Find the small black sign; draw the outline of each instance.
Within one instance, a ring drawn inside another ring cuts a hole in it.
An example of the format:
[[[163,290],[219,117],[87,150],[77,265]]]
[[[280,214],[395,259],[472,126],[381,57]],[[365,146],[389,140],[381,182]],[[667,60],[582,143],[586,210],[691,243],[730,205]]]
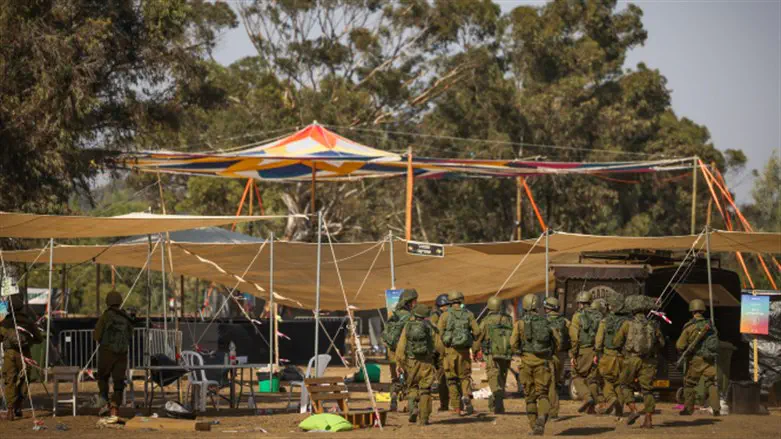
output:
[[[440,257],[440,258],[444,257],[444,246],[439,244],[435,244],[419,242],[409,241],[407,243],[407,253],[411,255],[425,256]]]

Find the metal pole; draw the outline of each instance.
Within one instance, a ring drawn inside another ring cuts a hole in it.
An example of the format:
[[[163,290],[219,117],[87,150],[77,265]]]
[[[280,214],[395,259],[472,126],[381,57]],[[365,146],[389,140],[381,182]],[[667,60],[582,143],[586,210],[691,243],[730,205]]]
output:
[[[49,360],[50,342],[51,320],[52,281],[53,271],[53,239],[50,237],[49,248],[50,258],[48,286],[47,311],[46,340],[45,362],[44,383],[48,382]],[[5,385],[13,385],[12,383],[8,383]]]
[[[151,402],[148,397],[149,391],[148,387],[150,380],[150,372],[148,368],[151,362],[150,359],[149,341],[151,308],[151,274],[152,244],[151,235],[148,235],[148,260],[146,272],[146,294],[147,308],[146,312],[144,342],[143,350],[145,371],[144,392],[144,402],[148,409],[151,407]]]
[[[549,291],[549,276],[550,272],[549,255],[549,231],[551,230],[546,228],[545,232],[545,294],[546,298],[549,297],[550,292]]]
[[[275,327],[277,322],[274,304],[274,235],[272,231],[269,236],[269,243],[270,247],[269,254],[269,303],[269,368],[270,372],[274,372],[272,366],[274,363],[274,347],[276,330]]]
[[[711,243],[710,239],[711,235],[711,230],[710,226],[706,226],[706,236],[707,270],[708,289],[709,297],[710,315],[710,319],[711,327],[715,328],[714,310],[713,299],[712,277],[711,260]]]
[[[322,237],[322,212],[318,211],[318,223],[316,231],[317,233],[317,251],[316,274],[316,293],[315,316],[314,345],[315,367],[315,377],[317,377],[317,371],[319,368],[319,361],[318,357],[319,351],[319,347],[320,301],[321,275],[321,259]]]
[[[167,288],[166,279],[165,256],[165,241],[161,235],[161,263],[162,285],[161,298],[162,302],[163,322],[163,327],[164,331],[163,335],[165,352],[167,353],[169,348],[168,339],[167,304]]]
[[[100,295],[101,275],[101,265],[96,263],[96,316],[100,318]]]
[[[393,245],[394,243],[392,231],[389,231],[390,253],[390,262],[391,284],[391,288],[395,290],[395,271],[394,254]]]
[[[693,160],[693,184],[692,193],[691,216],[691,234],[694,235],[696,231],[696,211],[697,189],[697,163],[698,159],[696,156]]]

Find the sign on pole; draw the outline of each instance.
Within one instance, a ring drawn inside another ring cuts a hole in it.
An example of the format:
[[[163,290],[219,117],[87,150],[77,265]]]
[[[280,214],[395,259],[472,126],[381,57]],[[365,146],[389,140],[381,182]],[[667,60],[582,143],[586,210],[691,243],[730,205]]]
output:
[[[402,289],[387,289],[385,292],[386,302],[386,306],[388,314],[388,317],[390,317],[394,311],[399,301],[401,295],[403,291]]]
[[[411,255],[425,256],[440,257],[440,258],[444,257],[444,245],[411,241],[407,241],[407,253]]]
[[[741,313],[740,332],[745,334],[768,335],[769,331],[770,303],[770,296],[762,296],[743,294],[741,297]]]
[[[19,289],[17,285],[16,280],[8,276],[3,277],[2,285],[0,289],[0,296],[5,297],[14,295],[19,294]]]

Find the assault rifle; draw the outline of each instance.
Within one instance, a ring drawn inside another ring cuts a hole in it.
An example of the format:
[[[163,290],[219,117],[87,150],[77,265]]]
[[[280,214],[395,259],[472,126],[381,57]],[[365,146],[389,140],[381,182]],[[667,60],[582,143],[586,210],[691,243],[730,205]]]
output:
[[[706,323],[706,324],[697,334],[694,340],[681,354],[676,364],[677,367],[680,368],[685,360],[688,358],[693,348],[699,344],[711,329],[710,323]]]

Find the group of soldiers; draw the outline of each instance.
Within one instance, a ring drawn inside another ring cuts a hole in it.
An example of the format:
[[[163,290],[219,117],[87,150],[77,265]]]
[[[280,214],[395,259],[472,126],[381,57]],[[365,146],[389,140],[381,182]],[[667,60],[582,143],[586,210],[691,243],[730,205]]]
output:
[[[558,387],[562,381],[563,367],[558,353],[568,352],[576,392],[581,402],[578,413],[624,416],[627,407],[626,424],[631,425],[644,416],[643,428],[652,428],[655,405],[653,390],[658,361],[665,342],[657,321],[648,317],[656,304],[650,297],[635,295],[625,297],[617,295],[592,301],[588,291],[577,294],[578,309],[571,322],[561,315],[558,298],[547,297],[541,314],[537,295],[526,295],[522,301],[523,315],[515,323],[498,298],[489,298],[487,315],[478,323],[474,315],[464,307],[464,295],[458,291],[437,297],[434,312],[426,305],[417,303],[418,293],[413,289],[403,291],[395,311],[386,324],[383,338],[391,353],[392,375],[391,410],[396,410],[399,399],[407,395],[410,422],[427,425],[432,412],[432,391],[437,386],[439,391],[440,411],[451,409],[458,415],[473,414],[471,373],[472,353],[484,359],[491,394],[488,401],[489,409],[494,414],[504,413],[505,384],[514,356],[520,356],[520,368],[517,377],[525,395],[526,411],[532,435],[543,435],[548,420],[559,417]],[[697,298],[689,303],[693,318],[685,327],[675,346],[688,360],[684,383],[685,407],[679,414],[690,415],[694,410],[695,387],[703,377],[714,415],[719,415],[719,401],[716,380],[717,333],[705,316],[705,304]],[[644,406],[638,410],[634,391],[638,386]]]
[[[5,418],[12,421],[22,417],[22,408],[28,392],[30,367],[40,367],[32,360],[31,349],[32,345],[42,343],[44,338],[35,320],[20,295],[13,295],[10,300],[9,314],[0,324],[0,342],[3,348],[2,378],[4,389],[3,396],[8,407]],[[98,371],[97,376],[101,413],[116,419],[122,399],[125,383],[128,350],[131,341],[134,319],[121,308],[122,300],[121,294],[112,290],[106,297],[107,310],[100,317],[95,327],[94,338],[99,343],[98,354]],[[109,379],[113,380],[113,396],[109,399]]]

